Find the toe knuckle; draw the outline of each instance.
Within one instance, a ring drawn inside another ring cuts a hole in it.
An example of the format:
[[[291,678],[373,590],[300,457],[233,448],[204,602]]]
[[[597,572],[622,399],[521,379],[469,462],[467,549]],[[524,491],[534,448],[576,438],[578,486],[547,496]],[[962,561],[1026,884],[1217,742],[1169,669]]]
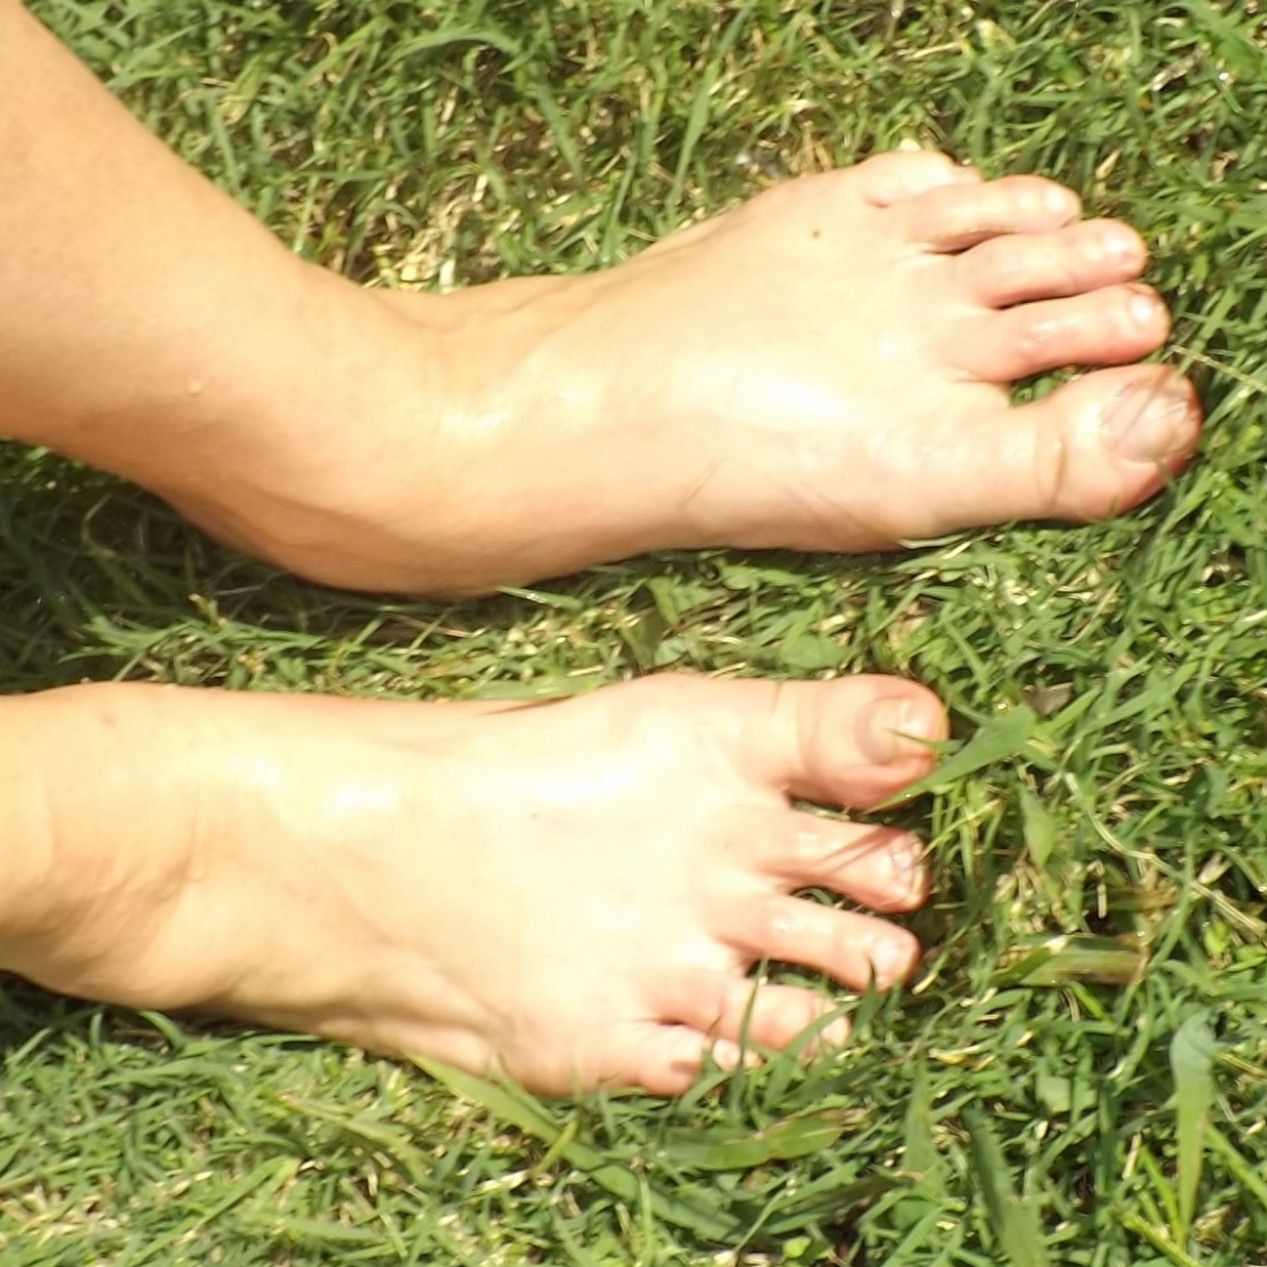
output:
[[[958,257],[963,267],[977,287],[990,296],[1009,291],[1017,280],[1015,264],[998,248],[999,244],[993,240],[977,247],[975,251]]]
[[[860,949],[858,933],[855,927],[843,917],[837,915],[824,931],[823,939],[825,947],[823,961],[828,964],[840,966],[847,965],[856,960]]]
[[[1076,261],[1066,260],[1052,271],[1055,278],[1055,286],[1060,294],[1074,296],[1083,292],[1088,286],[1086,270]]]
[[[794,942],[799,940],[803,932],[803,919],[784,901],[773,900],[761,903],[750,913],[749,926],[757,943],[772,957],[788,957]]]
[[[1046,358],[1056,340],[1059,330],[1058,324],[1053,319],[1042,317],[1031,317],[1022,321],[1015,333],[1014,347],[1022,359],[1029,363],[1040,363]]]
[[[796,869],[816,873],[821,866],[826,852],[820,832],[813,825],[792,827],[783,843],[782,848],[787,863]]]
[[[896,156],[909,171],[919,173],[933,173],[939,175],[954,167],[954,163],[944,152],[932,149],[899,152]]]
[[[1035,438],[1032,461],[1033,485],[1038,493],[1038,514],[1051,515],[1061,512],[1066,501],[1065,492],[1068,481],[1069,454],[1065,439],[1059,432]]]

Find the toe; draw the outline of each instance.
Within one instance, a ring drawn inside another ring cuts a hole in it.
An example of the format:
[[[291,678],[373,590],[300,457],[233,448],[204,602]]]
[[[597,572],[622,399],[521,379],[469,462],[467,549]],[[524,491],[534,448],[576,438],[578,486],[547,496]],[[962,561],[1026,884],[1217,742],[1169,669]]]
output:
[[[909,932],[883,920],[810,901],[781,895],[763,895],[736,903],[719,917],[719,935],[744,953],[754,957],[805,966],[822,972],[853,990],[887,989],[907,979],[919,964],[919,944]]]
[[[813,1027],[817,1028],[806,1049],[843,1046],[849,1035],[848,1022],[836,1015],[839,1003],[810,989],[769,983],[712,972],[698,971],[681,975],[668,985],[659,1001],[665,1015],[741,1049],[751,1045],[772,1050],[784,1050]]]
[[[965,289],[981,304],[999,308],[1036,299],[1072,296],[1139,277],[1147,261],[1147,249],[1141,237],[1131,227],[1116,221],[1084,221],[1050,233],[1014,234],[989,239],[958,257],[955,261]]]
[[[791,682],[754,684],[747,753],[756,777],[775,782],[792,796],[861,810],[876,805],[927,773],[935,762],[931,745],[947,735],[945,710],[935,695],[924,687],[897,678],[861,675],[833,682]]]
[[[1084,521],[1129,509],[1161,488],[1169,474],[1179,470],[1197,446],[1202,412],[1192,387],[1182,376],[1155,364],[1099,371],[1071,381],[1040,401],[947,428],[940,441],[935,511],[930,511],[929,533],[1025,519],[1058,518]]]
[[[640,1026],[605,1056],[602,1073],[592,1084],[609,1089],[639,1088],[656,1095],[674,1096],[684,1094],[696,1081],[706,1061],[710,1059],[723,1069],[737,1068],[746,1058],[736,1042],[691,1025],[654,1023]]]
[[[809,813],[789,813],[784,823],[762,842],[759,866],[792,888],[824,887],[882,912],[912,910],[925,902],[929,883],[920,841],[908,833],[894,829],[846,822]]]
[[[1047,397],[1016,411],[1021,428],[1050,439],[1039,449],[1050,516],[1078,521],[1096,519],[1125,510],[1157,492],[1170,476],[1182,469],[1200,438],[1201,408],[1192,385],[1183,377],[1158,365],[1101,371],[1065,385]]]
[[[934,150],[896,151],[873,156],[852,169],[850,176],[861,189],[864,198],[874,206],[884,207],[908,200],[933,189],[976,184],[982,179],[974,168],[959,165],[946,155]]]
[[[1042,177],[1014,176],[976,185],[962,184],[935,189],[904,204],[909,239],[934,252],[960,251],[1001,234],[1051,232],[1067,224],[1080,215],[1080,203],[1073,191]]]
[[[1169,316],[1165,304],[1151,288],[1135,283],[1107,287],[1069,298],[1030,303],[987,314],[958,327],[945,349],[949,360],[977,378],[1004,384],[1061,366],[1095,364],[1122,364],[1136,360],[1159,347],[1169,333]]]

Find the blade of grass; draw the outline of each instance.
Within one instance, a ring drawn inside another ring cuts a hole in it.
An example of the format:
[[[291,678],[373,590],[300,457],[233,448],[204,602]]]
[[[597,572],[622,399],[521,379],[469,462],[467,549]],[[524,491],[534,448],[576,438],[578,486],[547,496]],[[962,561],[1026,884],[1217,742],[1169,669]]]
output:
[[[1267,1181],[1250,1165],[1227,1137],[1215,1127],[1207,1123],[1204,1140],[1210,1148],[1221,1156],[1245,1191],[1256,1200],[1263,1215],[1267,1215]]]
[[[1029,742],[1038,723],[1037,714],[1027,705],[1022,704],[986,722],[966,744],[927,775],[903,789],[901,793],[884,802],[879,808],[899,804],[912,797],[931,791],[939,791],[986,767],[1021,753]]]
[[[1167,1261],[1177,1267],[1202,1267],[1199,1261],[1177,1246],[1162,1232],[1131,1211],[1117,1205],[1112,1211],[1113,1215],[1129,1230],[1143,1239],[1153,1248],[1163,1255]]]
[[[1174,1241],[1180,1245],[1187,1245],[1202,1172],[1207,1121],[1215,1096],[1214,1063],[1216,1048],[1214,1036],[1205,1013],[1195,1013],[1187,1018],[1174,1034],[1169,1052],[1176,1104],[1179,1225],[1173,1229]]]
[[[1048,938],[1037,946],[1020,948],[1020,957],[1000,968],[995,978],[997,985],[1022,985],[1034,987],[1057,987],[1080,981],[1112,986],[1126,986],[1138,980],[1146,967],[1147,958],[1142,949],[1112,938],[1084,935],[1065,934]]]
[[[724,31],[713,54],[699,80],[687,117],[677,164],[672,183],[665,200],[667,212],[675,211],[680,203],[695,150],[706,125],[711,107],[711,99],[726,57],[747,22],[755,6],[755,0],[748,0],[734,15]]]
[[[548,1146],[559,1145],[559,1155],[588,1178],[636,1211],[645,1198],[658,1217],[713,1241],[727,1242],[740,1228],[739,1222],[719,1207],[698,1203],[651,1188],[644,1179],[623,1165],[603,1155],[579,1139],[563,1142],[564,1132],[535,1100],[516,1088],[489,1082],[433,1060],[414,1056],[417,1066],[451,1091]]]
[[[835,1143],[844,1131],[847,1117],[839,1111],[825,1110],[777,1121],[758,1131],[738,1133],[726,1127],[709,1130],[673,1131],[666,1136],[665,1149],[672,1161],[695,1169],[720,1171],[750,1169],[776,1160],[785,1161],[808,1156]]]
[[[1002,1152],[981,1111],[969,1105],[962,1110],[962,1118],[969,1133],[972,1168],[996,1241],[1012,1267],[1049,1267],[1049,1260],[1042,1242],[1041,1226],[1035,1206],[1020,1197],[1013,1188]]]

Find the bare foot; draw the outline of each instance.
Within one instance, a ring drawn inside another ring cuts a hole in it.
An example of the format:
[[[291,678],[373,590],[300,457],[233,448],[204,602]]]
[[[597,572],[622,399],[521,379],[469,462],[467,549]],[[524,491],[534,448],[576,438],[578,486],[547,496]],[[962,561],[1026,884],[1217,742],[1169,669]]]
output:
[[[925,741],[944,735],[942,706],[923,687],[889,678],[782,684],[659,677],[544,706],[435,705],[227,694],[134,686],[85,687],[5,703],[25,755],[48,749],[54,767],[84,773],[44,793],[25,777],[20,788],[53,810],[53,850],[3,962],[54,989],[138,1006],[206,1008],[398,1052],[428,1054],[480,1072],[504,1072],[545,1094],[627,1084],[671,1095],[689,1086],[710,1046],[722,1063],[735,1061],[753,982],[744,974],[759,957],[811,966],[854,991],[903,981],[918,960],[915,939],[887,921],[790,896],[800,886],[825,886],[882,912],[915,908],[927,891],[918,843],[905,833],[794,810],[792,797],[863,809],[899,790],[932,765]],[[797,987],[764,985],[752,1003],[749,1036],[757,1044],[781,1048],[832,1005],[828,997]]]
[[[1160,346],[1169,320],[1159,296],[1136,281],[1147,255],[1138,234],[1119,222],[1082,221],[1076,195],[1044,179],[1023,175],[990,182],[934,153],[882,155],[851,169],[776,186],[735,211],[682,231],[623,265],[594,275],[503,282],[443,297],[364,292],[322,278],[327,350],[305,378],[319,384],[308,444],[291,443],[263,495],[245,489],[213,503],[176,499],[212,529],[313,577],[350,586],[466,593],[655,548],[714,545],[856,551],[1016,518],[1088,519],[1123,510],[1154,492],[1195,448],[1200,410],[1186,381],[1157,365],[1103,370],[1071,382],[1036,404],[1010,407],[1008,385],[1060,365],[1126,365]]]

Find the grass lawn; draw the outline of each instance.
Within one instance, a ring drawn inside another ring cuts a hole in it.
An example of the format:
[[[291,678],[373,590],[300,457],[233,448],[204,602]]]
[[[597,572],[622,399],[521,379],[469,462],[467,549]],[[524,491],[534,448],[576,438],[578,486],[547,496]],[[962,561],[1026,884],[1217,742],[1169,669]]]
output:
[[[937,896],[911,925],[934,950],[913,991],[853,1007],[857,1039],[843,1060],[806,1068],[784,1059],[741,1077],[713,1076],[678,1104],[631,1097],[540,1105],[497,1088],[442,1086],[418,1071],[315,1040],[73,1004],[7,980],[0,991],[0,1261],[7,1267],[165,1264],[848,1263],[860,1267],[1130,1267],[1267,1264],[1267,268],[1267,23],[1256,0],[752,3],[484,0],[415,5],[379,0],[41,0],[32,6],[163,136],[302,253],[369,284],[438,287],[527,272],[581,270],[620,259],[684,220],[734,204],[774,174],[811,171],[905,142],[936,145],[993,173],[1038,170],[1073,184],[1093,213],[1129,217],[1155,247],[1152,273],[1178,317],[1169,359],[1192,369],[1209,411],[1201,461],[1152,504],[1118,522],[1073,529],[1028,526],[950,539],[905,555],[853,559],[689,553],[639,560],[481,603],[380,602],[311,587],[215,548],[149,497],[117,481],[8,444],[0,450],[0,686],[13,691],[108,678],[433,698],[561,693],[669,666],[716,674],[820,677],[866,669],[915,675],[947,697],[965,758],[903,816],[931,840]]]

